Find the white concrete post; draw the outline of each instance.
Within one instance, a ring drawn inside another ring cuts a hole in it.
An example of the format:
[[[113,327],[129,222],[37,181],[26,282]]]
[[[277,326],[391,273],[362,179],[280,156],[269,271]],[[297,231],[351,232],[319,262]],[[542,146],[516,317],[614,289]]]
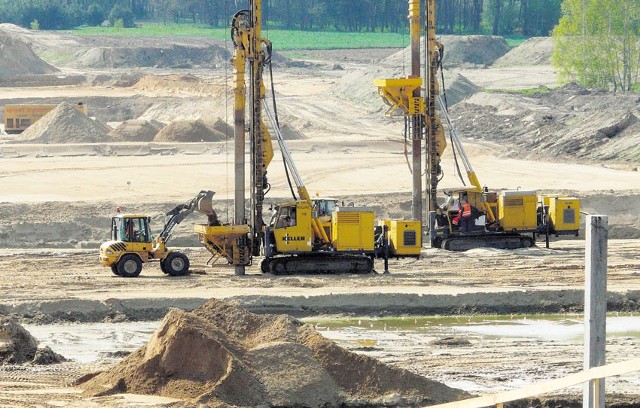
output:
[[[585,223],[586,231],[585,266],[585,294],[584,311],[585,333],[584,338],[585,346],[584,369],[605,365],[606,343],[607,280],[607,251],[608,229],[608,217],[601,215],[588,215]],[[604,379],[586,382],[583,398],[583,408],[605,408],[605,383]]]

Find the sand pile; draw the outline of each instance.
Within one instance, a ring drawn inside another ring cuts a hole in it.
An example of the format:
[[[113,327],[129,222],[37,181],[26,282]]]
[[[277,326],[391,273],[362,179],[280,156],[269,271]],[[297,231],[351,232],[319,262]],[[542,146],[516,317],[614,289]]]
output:
[[[552,37],[534,37],[527,40],[519,46],[514,48],[494,62],[493,66],[519,66],[542,65],[550,65],[552,56],[554,49],[554,42]]]
[[[281,132],[284,139],[285,140],[297,140],[304,139],[305,137],[302,133],[295,129],[291,126],[290,125],[285,123],[286,124],[281,124],[280,129]],[[273,136],[275,139],[275,133]]]
[[[124,45],[112,46],[99,46],[81,50],[77,52],[71,65],[77,67],[108,68],[137,67],[175,68],[212,67],[226,63],[231,57],[230,53],[221,46],[213,45],[205,47],[189,46],[176,44],[157,46],[128,46]]]
[[[213,128],[202,120],[199,119],[194,121],[193,120],[177,121],[171,123],[166,126],[155,136],[154,141],[159,142],[211,142],[222,141],[226,138],[225,134]]]
[[[164,126],[164,124],[158,121],[138,119],[136,120],[129,120],[122,122],[119,126],[108,134],[115,139],[126,141],[141,142],[146,142],[153,141],[155,137]]]
[[[346,351],[323,337],[313,328],[285,315],[256,315],[225,302],[211,300],[206,304],[190,313],[175,309],[168,313],[148,344],[126,358],[121,363],[81,385],[89,395],[105,395],[122,392],[161,395],[214,406],[225,404],[243,406],[307,406],[314,407],[356,405],[409,405],[446,402],[464,397],[465,393],[401,369],[391,367],[371,358]]]
[[[7,33],[4,28],[0,32],[0,76],[28,75],[33,74],[50,74],[58,71],[56,68],[48,64],[38,57],[29,46],[22,40]]]
[[[481,35],[459,36],[447,35],[438,37],[440,41],[444,46],[444,52],[443,67],[449,67],[467,64],[480,65],[489,65],[499,58],[506,54],[510,50],[506,41],[503,37],[495,36]],[[410,67],[411,56],[409,46],[403,50],[385,59],[382,63],[400,67],[404,65]]]
[[[482,90],[482,88],[478,86],[468,79],[462,75],[458,73],[454,79],[451,83],[446,83],[446,89],[447,105],[452,106],[466,99],[472,95]]]
[[[63,102],[25,130],[16,140],[31,143],[89,143],[104,142],[111,139],[106,135],[113,129],[104,124],[93,120],[69,103]]]
[[[0,365],[32,363],[33,364],[50,364],[64,362],[65,358],[54,352],[48,347],[38,347],[38,341],[25,329],[18,323],[7,317],[0,317]]]
[[[233,138],[234,136],[234,130],[232,126],[231,126],[221,118],[216,118],[212,127],[217,131],[221,133],[227,137],[228,138]]]
[[[562,88],[531,95],[524,95],[517,93],[477,93],[451,109],[452,119],[461,136],[470,136],[501,144],[505,153],[510,149],[513,156],[549,159],[553,157],[565,160],[591,159],[597,161],[611,161],[637,163],[640,156],[640,108],[637,95],[629,94],[616,94],[602,91],[594,92],[571,85]]]

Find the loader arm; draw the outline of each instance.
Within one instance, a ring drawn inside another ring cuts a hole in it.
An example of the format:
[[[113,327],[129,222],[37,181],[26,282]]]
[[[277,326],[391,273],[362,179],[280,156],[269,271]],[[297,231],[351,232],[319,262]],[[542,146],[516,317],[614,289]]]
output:
[[[187,203],[181,204],[166,213],[165,225],[158,237],[158,241],[166,244],[170,238],[173,229],[192,213],[195,211],[201,212],[211,218],[216,217],[212,207],[212,198],[215,193],[212,191],[207,191],[203,190],[191,200]]]

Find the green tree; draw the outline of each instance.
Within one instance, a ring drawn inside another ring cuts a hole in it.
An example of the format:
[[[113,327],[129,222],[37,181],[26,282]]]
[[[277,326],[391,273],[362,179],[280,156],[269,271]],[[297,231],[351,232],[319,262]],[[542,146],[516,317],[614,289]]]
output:
[[[106,19],[106,13],[104,9],[100,4],[96,3],[91,3],[88,7],[85,17],[85,21],[88,25],[93,26],[98,26],[102,24]]]
[[[112,8],[109,14],[108,19],[112,26],[114,25],[117,20],[121,19],[123,22],[123,26],[129,28],[135,26],[135,16],[131,8],[122,4],[116,3]]]
[[[562,82],[574,81],[584,86],[625,92],[630,91],[639,80],[640,62],[640,5],[637,1],[619,0],[565,0],[562,5],[562,18],[552,34],[556,45],[553,57],[553,63],[559,70],[560,78]]]

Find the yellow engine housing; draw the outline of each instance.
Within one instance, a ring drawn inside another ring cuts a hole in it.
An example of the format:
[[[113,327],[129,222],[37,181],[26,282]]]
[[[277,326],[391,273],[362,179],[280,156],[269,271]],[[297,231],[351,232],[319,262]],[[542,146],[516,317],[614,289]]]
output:
[[[571,232],[575,231],[577,233],[580,227],[580,199],[574,197],[570,197],[553,195],[542,195],[539,199],[542,204],[546,207],[548,207],[548,217],[554,231],[559,232]]]
[[[389,251],[391,256],[419,256],[421,252],[421,229],[420,222],[416,220],[380,220],[378,223],[379,226],[387,226],[388,230],[390,245]]]
[[[374,210],[366,207],[339,207],[332,213],[331,228],[331,239],[334,249],[338,251],[374,251],[374,222],[375,214]]]
[[[536,192],[531,191],[508,190],[500,192],[498,199],[498,220],[505,231],[534,231],[537,227],[537,204],[538,200]]]

